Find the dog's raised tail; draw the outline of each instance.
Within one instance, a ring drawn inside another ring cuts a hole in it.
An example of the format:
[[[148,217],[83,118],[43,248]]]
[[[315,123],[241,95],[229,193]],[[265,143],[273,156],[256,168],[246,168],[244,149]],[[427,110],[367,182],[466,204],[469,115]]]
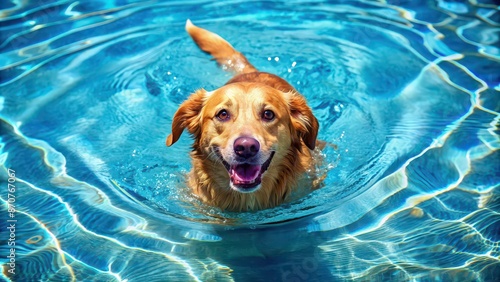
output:
[[[231,70],[237,74],[256,72],[257,70],[254,66],[249,63],[245,56],[233,48],[228,42],[218,35],[209,31],[196,26],[188,19],[186,22],[186,30],[201,50],[213,56],[219,65],[220,65],[225,69]]]

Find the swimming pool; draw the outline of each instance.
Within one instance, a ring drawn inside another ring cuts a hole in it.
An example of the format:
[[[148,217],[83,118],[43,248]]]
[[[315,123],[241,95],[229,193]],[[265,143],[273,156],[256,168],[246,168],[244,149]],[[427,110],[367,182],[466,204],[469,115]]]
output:
[[[0,84],[1,242],[2,281],[452,281],[496,281],[500,275],[500,142],[499,138],[500,86],[500,9],[491,1],[423,1],[283,1],[39,1],[5,1],[0,4]],[[198,25],[220,34],[246,55],[256,68],[283,76],[306,97],[321,125],[319,139],[337,145],[321,152],[327,161],[319,168],[327,174],[323,188],[274,209],[245,213],[228,213],[203,205],[183,187],[184,176],[189,169],[190,138],[185,134],[174,147],[164,146],[174,111],[191,92],[202,87],[211,91],[231,78],[195,46],[183,28],[188,18]]]

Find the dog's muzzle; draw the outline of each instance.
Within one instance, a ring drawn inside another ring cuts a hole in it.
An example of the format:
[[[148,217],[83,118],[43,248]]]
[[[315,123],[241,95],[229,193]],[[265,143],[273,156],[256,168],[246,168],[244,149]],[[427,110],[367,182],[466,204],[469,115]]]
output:
[[[265,162],[261,164],[257,164],[255,163],[242,160],[231,164],[226,161],[222,155],[219,150],[215,150],[225,168],[228,171],[230,179],[230,187],[234,190],[244,193],[250,193],[255,191],[259,188],[262,181],[262,176],[267,170],[274,156],[275,152],[273,151]]]

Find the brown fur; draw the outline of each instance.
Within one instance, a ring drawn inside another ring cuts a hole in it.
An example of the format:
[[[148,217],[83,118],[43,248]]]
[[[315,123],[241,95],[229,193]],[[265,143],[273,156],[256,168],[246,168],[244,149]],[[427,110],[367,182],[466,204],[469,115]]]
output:
[[[225,210],[238,211],[257,210],[277,206],[287,199],[291,191],[299,185],[312,185],[313,180],[307,182],[304,174],[313,167],[311,150],[315,148],[318,129],[319,125],[303,97],[286,81],[272,74],[257,71],[242,54],[238,52],[220,36],[195,26],[188,19],[186,29],[200,49],[212,55],[219,64],[237,74],[225,85],[211,92],[201,89],[192,94],[180,107],[175,114],[172,123],[172,134],[168,136],[166,143],[168,147],[176,142],[185,128],[194,138],[193,150],[191,154],[193,167],[190,173],[188,184],[192,190],[202,201]],[[242,136],[251,136],[259,141],[261,159],[268,158],[270,154],[272,160],[267,170],[262,175],[260,189],[250,193],[244,193],[231,189],[229,174],[222,162],[221,157],[226,161],[231,160],[234,140]],[[227,109],[231,114],[230,121],[221,121],[215,117],[221,109]],[[275,113],[275,119],[271,122],[261,118],[261,113],[269,108]]]

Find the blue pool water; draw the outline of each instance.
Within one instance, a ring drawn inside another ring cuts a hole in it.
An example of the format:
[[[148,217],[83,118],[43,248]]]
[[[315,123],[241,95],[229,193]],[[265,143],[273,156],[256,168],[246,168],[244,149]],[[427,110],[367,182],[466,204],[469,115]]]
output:
[[[0,2],[0,132],[1,280],[30,281],[500,281],[500,11],[493,1],[281,1],[125,1],[10,0]],[[165,144],[174,111],[187,96],[198,88],[213,90],[231,78],[194,45],[183,29],[188,18],[198,25],[220,34],[246,55],[258,69],[283,76],[307,98],[321,125],[319,138],[333,145],[320,152],[326,159],[319,169],[327,175],[322,189],[273,209],[244,213],[228,213],[200,203],[184,186],[184,177],[190,168],[189,155],[191,140],[186,133],[176,145],[167,148]]]

